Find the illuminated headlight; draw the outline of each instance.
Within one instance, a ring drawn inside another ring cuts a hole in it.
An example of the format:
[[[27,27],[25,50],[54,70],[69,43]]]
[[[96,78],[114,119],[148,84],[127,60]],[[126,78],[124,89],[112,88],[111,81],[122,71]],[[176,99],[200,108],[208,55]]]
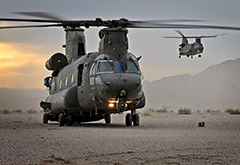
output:
[[[113,108],[111,107],[114,107],[114,105],[115,104],[111,103],[110,102],[109,107]]]

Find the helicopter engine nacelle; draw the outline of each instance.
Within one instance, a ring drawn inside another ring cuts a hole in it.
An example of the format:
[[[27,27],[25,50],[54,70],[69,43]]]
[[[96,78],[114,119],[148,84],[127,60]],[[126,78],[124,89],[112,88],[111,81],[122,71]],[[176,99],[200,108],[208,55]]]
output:
[[[52,55],[50,59],[46,61],[45,65],[48,70],[56,70],[60,69],[64,67],[68,64],[67,59],[65,55],[61,53],[57,53],[53,55]]]

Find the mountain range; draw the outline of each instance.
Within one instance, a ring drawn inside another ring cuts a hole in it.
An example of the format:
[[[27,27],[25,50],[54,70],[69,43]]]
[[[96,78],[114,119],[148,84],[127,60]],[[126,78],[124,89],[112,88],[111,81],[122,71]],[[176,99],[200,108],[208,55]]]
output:
[[[240,106],[240,58],[238,59],[225,61],[219,64],[211,66],[205,70],[195,75],[191,75],[187,74],[168,77],[162,78],[162,79],[150,82],[146,80],[143,83],[143,87],[147,100],[147,104],[145,108],[155,108],[159,109],[164,106],[176,111],[177,109],[186,107],[198,110],[212,109],[219,110],[224,110],[231,107],[234,108],[239,108]]]
[[[240,108],[240,58],[238,59],[225,61],[219,64],[212,66],[201,72],[195,75],[191,75],[187,74],[168,77],[162,78],[162,79],[150,82],[148,80],[144,80],[143,85],[143,89],[145,93],[147,105],[143,108],[150,108],[159,109],[165,106],[172,110],[177,111],[180,107],[184,108],[185,107],[191,108],[195,110],[214,109],[223,110],[230,107],[235,108]],[[0,88],[0,110],[6,109],[13,110],[19,109],[26,110],[32,109],[37,110],[41,109],[39,106],[40,101],[45,99],[48,94],[47,90],[35,89],[12,89]]]

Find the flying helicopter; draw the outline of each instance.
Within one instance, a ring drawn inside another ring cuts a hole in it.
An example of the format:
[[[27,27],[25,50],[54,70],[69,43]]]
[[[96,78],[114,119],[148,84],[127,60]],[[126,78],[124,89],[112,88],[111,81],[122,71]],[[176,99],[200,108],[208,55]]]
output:
[[[139,126],[140,120],[139,116],[135,110],[145,107],[146,100],[142,87],[143,76],[139,63],[140,58],[132,53],[128,52],[129,45],[127,36],[128,32],[128,28],[178,28],[186,29],[190,28],[197,29],[217,29],[240,30],[240,27],[215,26],[207,25],[171,24],[155,20],[143,21],[132,21],[124,18],[116,20],[103,20],[99,17],[94,20],[67,20],[55,17],[47,13],[26,12],[21,14],[43,17],[42,19],[0,18],[0,21],[29,22],[43,23],[38,25],[10,26],[0,27],[0,29],[25,28],[59,27],[63,27],[66,35],[66,42],[63,46],[65,49],[65,55],[61,53],[55,53],[46,61],[45,65],[48,70],[52,71],[52,74],[44,79],[44,84],[49,91],[49,96],[44,100],[39,103],[44,112],[43,117],[43,123],[46,124],[50,121],[57,121],[60,126],[72,126],[75,121],[79,123],[104,119],[107,124],[111,123],[111,113],[121,113],[125,111],[132,111],[126,114],[125,121],[126,126]],[[100,41],[98,51],[94,52],[86,52],[86,45],[84,32],[84,28],[97,27],[104,27],[99,32]]]
[[[163,38],[182,38],[182,42],[179,46],[179,58],[181,58],[181,56],[185,56],[193,58],[194,55],[198,55],[199,59],[201,56],[200,52],[201,53],[202,53],[204,49],[202,42],[201,44],[201,39],[204,38],[214,38],[221,35],[225,35],[224,34],[220,34],[204,36],[184,36],[182,32],[178,30],[175,31],[181,35],[181,37],[177,37],[167,36]],[[188,38],[195,38],[195,42],[193,43],[188,43]]]

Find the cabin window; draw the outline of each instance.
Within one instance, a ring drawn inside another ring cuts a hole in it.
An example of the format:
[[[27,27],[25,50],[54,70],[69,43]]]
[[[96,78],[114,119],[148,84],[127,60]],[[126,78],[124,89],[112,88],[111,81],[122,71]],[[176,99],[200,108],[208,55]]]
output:
[[[103,60],[98,62],[98,66],[97,73],[113,73],[114,72],[113,67],[113,61]]]
[[[126,72],[135,73],[139,73],[137,66],[135,65],[133,61],[126,61]]]
[[[59,89],[63,88],[62,87],[62,79],[60,79],[59,84]]]
[[[81,86],[82,84],[82,80],[83,68],[83,64],[80,64],[78,68],[78,86]]]
[[[71,82],[73,85],[74,81],[74,74],[71,74]]]

